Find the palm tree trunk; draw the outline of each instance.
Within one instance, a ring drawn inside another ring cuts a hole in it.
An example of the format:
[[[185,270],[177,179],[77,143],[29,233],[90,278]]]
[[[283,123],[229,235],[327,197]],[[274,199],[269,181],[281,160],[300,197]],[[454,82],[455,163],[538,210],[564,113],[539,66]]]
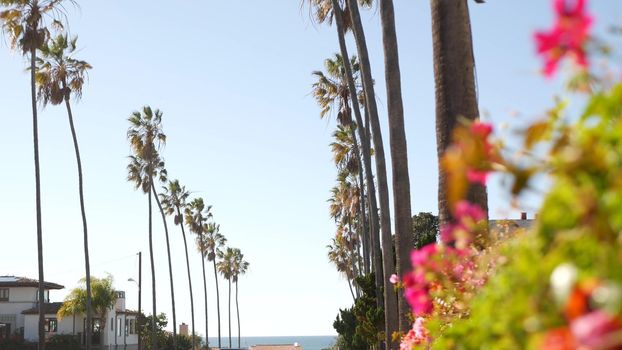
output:
[[[451,209],[447,200],[447,180],[445,171],[440,164],[440,160],[446,149],[451,143],[451,137],[458,118],[462,117],[472,120],[478,119],[479,115],[475,78],[475,66],[472,42],[468,5],[466,0],[460,0],[449,2],[442,0],[431,0],[432,22],[433,52],[435,82],[436,114],[437,154],[439,161],[439,185],[438,189],[439,225],[444,225],[452,220]],[[482,185],[470,185],[466,199],[478,205],[487,213],[488,209],[486,187]]]
[[[88,242],[88,236],[87,223],[84,200],[83,183],[83,177],[80,153],[77,139],[77,135],[74,124],[72,112],[68,95],[65,98],[65,103],[68,115],[69,123],[73,141],[77,164],[79,188],[79,193],[81,212],[83,227],[83,239],[85,263],[86,283],[86,291],[87,295],[86,306],[86,337],[87,335],[86,349],[89,350],[91,345],[90,342],[91,336],[92,310],[92,300],[90,276],[90,266]],[[63,83],[63,88],[67,89],[66,84]]]
[[[205,259],[206,257],[203,252],[205,251],[203,246],[201,246],[201,252],[202,270],[203,274],[204,294],[205,316],[205,328],[206,334],[205,339],[206,337],[206,343],[208,343],[208,308],[207,287],[206,281],[205,264]],[[220,338],[219,340],[219,349],[220,347]]]
[[[393,0],[380,0],[380,6],[385,66],[385,76],[387,95],[391,160],[392,168],[395,227],[395,245],[398,276],[403,276],[411,270],[409,256],[412,245],[411,235],[412,229],[410,186],[408,165],[407,146],[404,124],[404,113],[403,108],[397,38],[396,33]],[[399,330],[406,333],[409,328],[409,307],[403,293],[399,293],[398,301],[399,319]]]
[[[356,1],[348,0],[348,5],[352,19],[353,29],[358,50],[363,87],[365,95],[366,108],[369,112],[375,153],[376,172],[378,183],[378,192],[380,208],[380,224],[382,236],[383,271],[381,275],[384,287],[385,325],[385,339],[387,343],[387,348],[397,348],[398,344],[392,341],[392,334],[398,330],[397,297],[388,278],[395,272],[391,228],[388,190],[386,168],[381,130],[378,115],[369,60],[364,35]],[[337,0],[333,0],[333,4],[337,25],[341,22],[340,46],[345,47],[343,21]]]
[[[229,339],[229,349],[233,348],[232,347],[231,327],[231,278],[229,278],[228,281],[229,288],[228,291],[229,294],[228,299],[228,319],[229,333],[228,331]]]
[[[180,223],[181,230],[184,243],[186,260],[187,264],[187,270],[189,289],[191,309],[191,316],[192,338],[192,350],[195,350],[196,346],[195,341],[195,319],[194,312],[193,291],[191,277],[190,269],[189,258],[187,243],[183,221],[183,219]],[[180,218],[182,218],[181,212],[179,207],[177,207],[177,213]],[[207,341],[208,336],[207,331],[205,336]]]
[[[214,258],[213,262],[215,281],[216,288],[217,304],[217,311],[218,331],[218,339],[219,349],[221,346],[221,322],[220,311],[219,294],[218,275],[217,273],[216,262]]]
[[[363,127],[364,123],[361,117],[357,94],[348,57],[348,53],[344,35],[344,29],[342,13],[337,0],[332,0],[335,17],[335,21],[337,25],[337,30],[340,49],[344,64],[350,96],[357,124],[358,131],[363,147],[363,157],[365,168],[365,172],[370,204],[370,231],[372,232],[374,248],[379,250],[380,245],[379,238],[379,234],[378,209],[376,203],[376,192],[371,163],[371,154],[368,131]],[[375,272],[377,300],[377,306],[382,306],[381,297],[382,266],[380,260],[381,256],[377,253],[375,256]]]
[[[364,167],[361,158],[356,132],[351,123],[350,128],[353,140],[353,150],[355,154],[358,165],[358,176],[357,178],[360,191],[359,206],[359,216],[363,246],[363,257],[364,273],[367,274],[370,272],[369,259],[369,229],[367,221],[365,206],[365,187],[363,171]]]
[[[351,279],[349,278],[347,278],[349,288],[354,304],[356,301],[356,297],[353,290],[352,283]]]
[[[31,68],[31,98],[33,121],[33,142],[35,170],[36,208],[37,241],[38,253],[38,275],[39,279],[38,286],[38,306],[39,312],[38,335],[38,350],[45,350],[45,337],[44,326],[45,322],[44,305],[45,301],[44,296],[44,272],[42,232],[41,198],[40,177],[38,131],[38,124],[36,100],[36,84],[35,80],[36,64],[36,48],[33,43],[30,48]],[[33,7],[37,7],[37,0],[33,1]],[[35,29],[28,29],[33,31]]]
[[[155,270],[153,250],[152,227],[152,209],[151,190],[148,194],[149,212],[148,216],[149,218],[149,241],[150,263],[151,269],[152,291],[152,315],[154,319],[152,322],[151,347],[151,349],[155,350],[159,349],[158,348],[156,333],[156,325],[155,318],[157,314],[156,307],[156,287]],[[150,183],[154,183],[152,178],[150,175]],[[105,323],[105,319],[101,321]],[[102,327],[104,330],[106,329]]]
[[[168,229],[166,217],[159,198],[153,183],[151,183],[151,188],[155,199],[162,217],[164,227],[166,243],[169,269],[169,274],[171,294],[172,309],[173,327],[173,341],[174,349],[177,349],[177,333],[176,310],[175,303],[174,286],[170,248]]]
[[[236,281],[235,284],[235,298],[237,315],[238,329],[238,349],[242,348],[241,347],[241,334],[239,310],[238,295],[238,285],[239,281]]]

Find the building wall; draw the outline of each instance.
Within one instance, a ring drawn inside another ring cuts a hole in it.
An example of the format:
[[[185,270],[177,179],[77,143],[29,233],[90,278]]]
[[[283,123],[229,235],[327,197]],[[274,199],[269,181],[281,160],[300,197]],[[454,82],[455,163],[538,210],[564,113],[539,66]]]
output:
[[[37,288],[33,287],[11,287],[9,290],[9,302],[0,302],[0,322],[11,324],[11,332],[13,333],[17,332],[20,328],[25,327],[25,322],[24,315],[22,315],[22,311],[32,308],[36,306],[36,297]]]

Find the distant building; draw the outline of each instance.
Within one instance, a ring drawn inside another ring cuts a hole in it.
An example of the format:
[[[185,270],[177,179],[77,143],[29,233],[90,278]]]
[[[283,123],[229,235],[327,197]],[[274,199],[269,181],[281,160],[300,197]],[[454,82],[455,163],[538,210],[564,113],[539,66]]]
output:
[[[179,327],[179,334],[184,336],[188,336],[189,332],[188,331],[188,325],[184,323],[182,323]]]
[[[489,229],[492,235],[496,238],[503,238],[511,235],[521,230],[528,230],[533,227],[536,219],[528,219],[526,212],[522,212],[520,219],[507,219],[489,220]]]
[[[293,343],[295,344],[285,344],[263,345],[254,345],[249,347],[249,350],[302,350],[302,347],[297,343]]]
[[[0,276],[0,338],[12,335],[22,336],[25,340],[34,342],[38,341],[38,323],[39,319],[38,298],[38,280],[12,276]],[[134,345],[138,344],[137,325],[138,312],[126,310],[125,305],[125,292],[117,290],[117,300],[115,306],[108,311],[104,322],[98,318],[93,318],[92,332],[93,336],[92,344],[96,345],[113,346]],[[46,338],[58,334],[71,334],[79,336],[83,344],[85,344],[85,315],[80,314],[58,320],[57,313],[61,306],[62,302],[50,302],[49,291],[63,289],[62,285],[48,282],[44,282],[45,294],[44,300],[45,324],[45,330]],[[105,329],[101,326],[105,324]]]

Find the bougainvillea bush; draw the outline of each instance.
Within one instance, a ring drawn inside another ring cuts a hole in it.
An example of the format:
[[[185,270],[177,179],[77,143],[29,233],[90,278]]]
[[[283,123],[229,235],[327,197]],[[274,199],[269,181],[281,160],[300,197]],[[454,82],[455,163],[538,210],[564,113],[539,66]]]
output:
[[[546,118],[527,127],[524,133],[523,154],[528,155],[517,164],[503,158],[503,149],[492,137],[492,126],[478,122],[458,128],[454,134],[454,143],[444,156],[443,165],[449,176],[449,200],[453,207],[454,221],[441,229],[441,242],[412,251],[413,271],[394,281],[411,305],[413,317],[413,329],[401,336],[401,349],[483,349],[600,350],[622,349],[622,84],[598,84],[598,79],[594,78],[581,91],[587,92],[586,103],[581,115],[570,115],[562,101],[554,103]],[[470,183],[485,183],[490,172],[503,172],[513,180],[512,193],[518,195],[530,186],[535,175],[544,174],[551,181],[532,229],[497,236],[488,232],[484,213],[476,206],[463,200]],[[578,75],[594,77],[590,72],[589,57],[590,27],[594,19],[588,14],[586,0],[553,0],[556,19],[552,29],[535,33],[536,50],[544,62],[543,73],[547,76],[555,75],[561,62],[568,62],[579,70]]]

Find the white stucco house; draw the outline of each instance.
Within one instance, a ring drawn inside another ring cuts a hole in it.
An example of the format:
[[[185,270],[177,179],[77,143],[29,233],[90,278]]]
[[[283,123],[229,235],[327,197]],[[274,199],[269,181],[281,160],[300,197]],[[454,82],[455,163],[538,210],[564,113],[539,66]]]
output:
[[[26,341],[38,341],[38,324],[39,318],[38,301],[38,280],[13,276],[0,276],[0,338],[14,335],[23,336]],[[108,310],[105,321],[97,318],[93,320],[93,344],[105,346],[105,348],[115,349],[132,348],[138,344],[137,325],[137,312],[125,309],[125,293],[117,290],[117,300],[115,306]],[[72,334],[78,336],[84,344],[85,316],[81,315],[59,319],[57,313],[63,302],[50,302],[49,291],[63,289],[62,285],[44,281],[45,295],[44,305],[45,315],[45,326],[46,338],[58,334]]]

